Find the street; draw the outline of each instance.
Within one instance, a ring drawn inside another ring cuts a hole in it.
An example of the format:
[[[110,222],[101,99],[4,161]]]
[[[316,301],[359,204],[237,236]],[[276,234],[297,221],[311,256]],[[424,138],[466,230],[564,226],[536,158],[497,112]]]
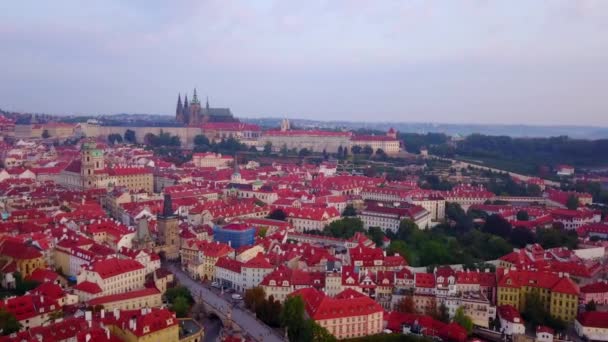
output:
[[[203,300],[209,305],[224,313],[228,311],[228,308],[232,307],[231,303],[211,291],[200,283],[191,278],[176,265],[172,264],[166,264],[165,267],[173,273],[180,284],[188,288],[191,292],[193,296],[197,296],[202,295]],[[232,310],[232,320],[243,329],[243,333],[246,333],[256,340],[261,341],[265,341],[278,342],[283,341],[283,337],[276,334],[272,329],[256,319],[249,313],[235,306]]]

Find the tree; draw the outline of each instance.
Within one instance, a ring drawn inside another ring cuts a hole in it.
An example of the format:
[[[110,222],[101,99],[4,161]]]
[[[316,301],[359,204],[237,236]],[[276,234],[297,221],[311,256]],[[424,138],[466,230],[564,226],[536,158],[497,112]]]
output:
[[[138,141],[136,141],[136,136],[134,131],[130,129],[127,129],[124,134],[124,141],[125,141],[129,143],[134,144]]]
[[[340,160],[342,158],[343,154],[343,147],[341,146],[340,145],[337,151],[337,156]]]
[[[357,145],[351,147],[351,152],[356,155],[356,154],[360,154],[362,151],[362,147]]]
[[[205,135],[199,134],[200,135],[196,135],[194,139],[194,145],[197,146],[210,146],[210,142],[208,138]]]
[[[14,273],[15,283],[15,291],[17,295],[23,295],[27,292],[34,289],[40,285],[40,283],[36,281],[23,279],[21,273],[17,272]]]
[[[553,228],[549,229],[537,229],[536,232],[537,242],[545,249],[558,247],[565,246],[571,249],[576,249],[578,245],[578,236],[575,230],[570,231],[566,231],[562,229],[556,229]]]
[[[180,318],[186,317],[189,311],[190,306],[187,299],[186,298],[182,296],[177,296],[171,305],[170,309],[175,312],[177,317]]]
[[[347,239],[352,237],[358,232],[365,232],[361,219],[349,217],[345,217],[334,221],[324,228],[324,233],[331,236],[341,238]]]
[[[261,303],[256,309],[256,316],[262,321],[268,325],[274,327],[279,327],[281,322],[280,319],[281,309],[281,305],[279,301],[274,299],[274,298],[271,294],[268,299],[264,299]]]
[[[265,143],[263,150],[264,155],[269,156],[272,152],[272,143],[269,141]]]
[[[529,221],[529,216],[528,212],[524,210],[521,210],[516,213],[517,220],[522,221]]]
[[[117,143],[122,143],[123,141],[122,135],[115,133],[112,134],[108,135],[108,140],[111,145],[113,145]]]
[[[50,134],[48,130],[46,129],[44,130],[43,130],[42,134],[42,138],[46,139],[50,137]]]
[[[508,238],[511,232],[512,228],[511,224],[507,221],[501,216],[496,214],[491,214],[486,220],[482,228],[482,231],[492,234],[497,235],[504,238]]]
[[[525,307],[522,313],[522,315],[527,322],[532,326],[545,325],[546,322],[546,318],[550,315],[545,306],[538,292],[530,292],[525,295]]]
[[[308,149],[306,148],[302,148],[299,152],[298,156],[303,157],[309,156],[313,153]]]
[[[449,323],[450,318],[449,313],[449,311],[446,305],[442,302],[438,308],[437,317],[438,320],[445,323]]]
[[[590,311],[595,311],[597,310],[595,301],[593,300],[589,301],[591,302],[586,303],[585,307],[585,311],[589,312]]]
[[[533,197],[539,197],[542,195],[542,191],[539,185],[535,184],[528,184],[527,187],[527,192],[528,196]]]
[[[352,204],[348,204],[343,211],[342,216],[347,217],[353,217],[357,215],[357,214],[356,210]]]
[[[374,153],[373,148],[369,145],[365,145],[362,150],[363,154],[370,155]]]
[[[283,145],[280,150],[280,154],[284,157],[286,157],[287,156],[289,152],[286,144],[283,144]]]
[[[377,155],[382,156],[386,155],[386,154],[383,149],[379,148],[378,148],[375,153]]]
[[[167,299],[168,303],[173,303],[178,297],[182,297],[186,299],[189,304],[190,304],[194,303],[194,299],[191,294],[189,289],[183,286],[175,286],[177,287],[170,288],[165,292],[165,296]]]
[[[299,341],[306,341],[299,338],[305,322],[303,321],[304,313],[304,302],[300,295],[295,296],[291,296],[286,299],[283,305],[281,312],[281,325],[287,328],[287,332],[288,336],[290,342]]]
[[[368,237],[379,247],[383,245],[384,241],[385,234],[384,233],[379,227],[370,227],[368,230]]]
[[[518,247],[524,247],[529,244],[535,243],[536,238],[533,232],[529,229],[525,227],[515,227],[511,232],[510,238],[510,242],[514,245]]]
[[[458,203],[454,203],[448,202],[446,205],[445,213],[447,218],[457,223],[456,224],[455,229],[461,232],[466,232],[470,231],[473,227],[473,221],[471,217],[466,213]]]
[[[268,229],[268,227],[260,227],[258,231],[258,236],[262,238],[266,237]]]
[[[22,326],[16,318],[15,315],[4,308],[0,308],[0,335],[6,336],[11,334],[20,330]]]
[[[281,209],[276,209],[270,213],[267,217],[269,219],[279,220],[282,221],[286,221],[287,216],[285,212]]]
[[[574,195],[570,195],[567,200],[566,205],[567,208],[571,210],[575,210],[578,208],[579,204],[579,198]]]
[[[416,313],[415,305],[412,296],[406,295],[398,302],[396,307],[396,311],[404,313]]]
[[[413,221],[409,219],[405,219],[400,222],[400,224],[398,230],[396,234],[396,237],[401,240],[406,240],[415,232],[419,229],[416,223]]]
[[[465,314],[464,310],[461,306],[456,311],[453,321],[459,325],[466,330],[469,335],[472,333],[473,329],[473,322],[471,318]]]
[[[255,312],[265,299],[265,293],[262,287],[255,287],[245,291],[245,294],[243,299],[246,307],[250,310]]]
[[[331,335],[327,329],[321,326],[311,319],[305,320],[303,336],[299,339],[304,341],[321,342],[334,342],[338,340],[332,335]],[[308,338],[306,337],[311,336]]]

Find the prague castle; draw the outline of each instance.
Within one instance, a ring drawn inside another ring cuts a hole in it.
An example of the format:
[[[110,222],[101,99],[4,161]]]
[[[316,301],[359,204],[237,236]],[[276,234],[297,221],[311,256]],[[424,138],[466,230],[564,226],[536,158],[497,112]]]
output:
[[[178,94],[178,98],[175,118],[177,122],[189,126],[194,126],[203,124],[209,122],[231,122],[236,121],[233,116],[229,108],[210,108],[208,98],[203,108],[198,97],[196,89],[194,89],[192,99],[189,103],[187,93],[182,104],[181,94]]]

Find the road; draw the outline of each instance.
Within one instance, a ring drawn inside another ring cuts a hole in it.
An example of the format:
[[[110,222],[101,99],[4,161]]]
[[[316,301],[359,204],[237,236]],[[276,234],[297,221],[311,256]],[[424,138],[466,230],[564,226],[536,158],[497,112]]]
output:
[[[429,155],[430,158],[438,159],[443,160],[449,161],[456,166],[462,168],[470,167],[495,172],[502,172],[500,173],[507,172],[510,176],[518,178],[524,181],[526,181],[534,177],[530,176],[491,167],[473,163],[461,160],[446,158],[433,155]],[[559,187],[561,183],[546,179],[542,179],[545,184],[546,185]]]
[[[278,335],[269,327],[256,319],[248,312],[235,306],[232,310],[232,319],[243,331],[248,334],[257,341],[274,342],[279,342],[284,341],[283,336]],[[164,266],[173,273],[180,284],[188,288],[193,295],[202,295],[203,300],[209,305],[222,312],[226,312],[232,305],[231,303],[211,291],[200,283],[192,279],[176,265],[172,264],[168,264]]]

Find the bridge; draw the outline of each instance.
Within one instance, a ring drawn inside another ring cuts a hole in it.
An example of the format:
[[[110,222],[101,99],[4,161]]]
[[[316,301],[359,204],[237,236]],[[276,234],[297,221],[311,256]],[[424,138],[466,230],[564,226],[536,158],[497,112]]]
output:
[[[202,283],[191,278],[175,264],[168,263],[163,266],[173,273],[181,285],[188,288],[197,302],[204,304],[208,316],[217,316],[221,321],[224,327],[236,331],[241,331],[247,334],[257,341],[274,342],[280,342],[285,340],[284,336],[269,327],[245,310],[241,309],[237,306],[233,306],[232,303],[205,287]]]

